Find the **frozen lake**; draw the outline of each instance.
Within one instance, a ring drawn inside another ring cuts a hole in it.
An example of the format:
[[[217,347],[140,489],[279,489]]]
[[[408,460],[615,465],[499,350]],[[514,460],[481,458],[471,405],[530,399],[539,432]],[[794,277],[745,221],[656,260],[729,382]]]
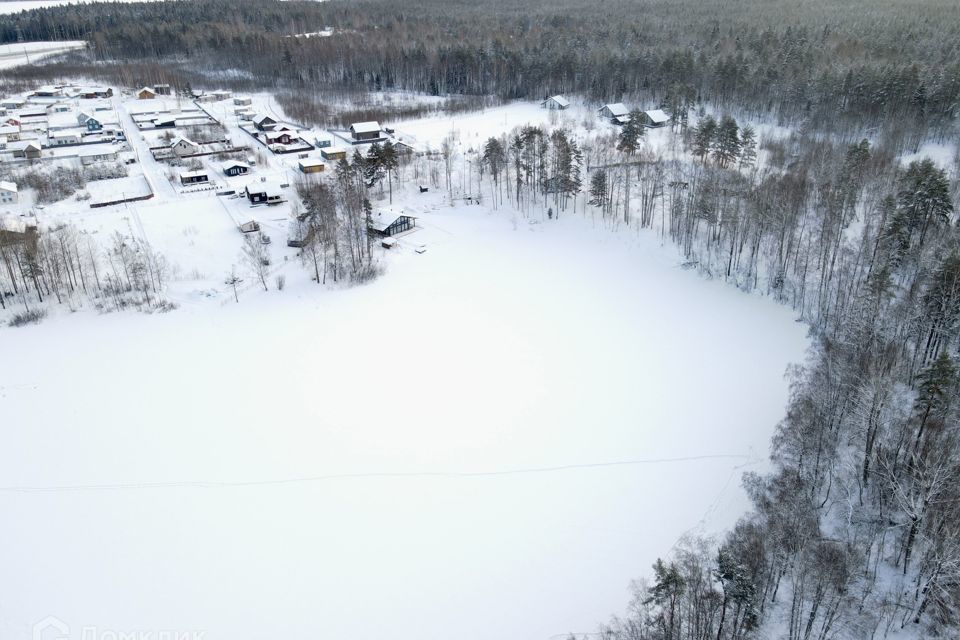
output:
[[[0,562],[6,578],[0,587],[0,637],[29,639],[34,622],[56,615],[77,639],[86,626],[105,632],[204,631],[206,640],[265,638],[532,640],[590,631],[627,604],[629,584],[689,531],[714,532],[730,526],[747,506],[738,478],[746,470],[763,468],[770,437],[788,399],[784,367],[802,358],[806,333],[787,309],[676,267],[677,256],[650,236],[614,235],[578,217],[535,225],[463,206],[423,215],[422,229],[405,241],[429,244],[423,256],[401,246],[384,276],[369,286],[331,292],[303,282],[281,293],[250,294],[238,304],[198,304],[164,315],[65,315],[22,330],[0,329],[0,515]]]

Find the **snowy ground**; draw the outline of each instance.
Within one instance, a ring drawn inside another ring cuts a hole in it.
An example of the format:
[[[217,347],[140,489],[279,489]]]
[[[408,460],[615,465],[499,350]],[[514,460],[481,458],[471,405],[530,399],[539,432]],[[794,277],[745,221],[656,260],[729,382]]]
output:
[[[692,527],[715,532],[733,523],[746,506],[738,475],[761,464],[786,400],[785,365],[802,357],[805,333],[785,308],[677,268],[677,256],[650,237],[608,233],[579,217],[535,224],[468,206],[450,208],[424,197],[418,229],[387,255],[388,273],[373,284],[348,290],[324,289],[308,282],[297,264],[287,266],[292,282],[284,292],[247,290],[239,305],[220,299],[186,305],[174,313],[60,316],[26,329],[0,331],[0,354],[18,366],[0,369],[4,429],[0,430],[0,563],[8,579],[0,587],[0,637],[29,638],[32,624],[50,614],[69,624],[73,639],[87,626],[103,632],[205,631],[207,640],[242,638],[543,639],[592,630],[627,598],[627,585]],[[207,252],[188,245],[207,234],[221,234],[219,263],[240,243],[227,215],[187,203],[135,207],[148,238],[182,237],[183,255]],[[106,211],[88,213],[87,225],[117,215]]]
[[[0,69],[10,68],[27,64],[34,64],[50,56],[85,47],[86,41],[58,41],[54,42],[38,41],[12,44],[0,45]],[[23,4],[21,3],[8,3],[0,2],[0,15],[11,12],[5,10],[7,4]]]

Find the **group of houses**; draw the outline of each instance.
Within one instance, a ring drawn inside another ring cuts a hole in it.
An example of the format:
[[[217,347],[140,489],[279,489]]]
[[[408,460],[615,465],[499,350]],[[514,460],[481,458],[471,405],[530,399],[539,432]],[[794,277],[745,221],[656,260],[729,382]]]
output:
[[[600,117],[616,125],[623,125],[630,121],[631,110],[623,102],[604,104],[598,111]],[[671,119],[669,115],[661,109],[654,109],[641,112],[642,123],[645,127],[654,128],[665,126]],[[547,98],[541,102],[541,107],[550,110],[566,110],[570,105],[570,101],[562,95],[555,95]]]
[[[125,140],[124,130],[109,99],[113,94],[112,88],[99,86],[47,85],[18,96],[10,96],[0,100],[0,152],[15,160],[38,160],[46,157],[53,158],[75,157],[87,164],[115,155],[102,150],[112,143]],[[61,149],[83,145],[98,145],[98,153],[91,154]],[[59,150],[44,153],[47,148]]]

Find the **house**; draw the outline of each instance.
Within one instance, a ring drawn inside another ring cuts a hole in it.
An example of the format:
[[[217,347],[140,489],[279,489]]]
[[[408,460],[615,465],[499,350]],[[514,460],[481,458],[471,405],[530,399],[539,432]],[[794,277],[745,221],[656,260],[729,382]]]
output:
[[[599,111],[600,117],[610,120],[615,123],[622,124],[629,120],[629,109],[622,103],[605,104]]]
[[[279,185],[269,182],[261,180],[250,184],[246,187],[244,192],[251,204],[277,204],[284,201],[282,191]]]
[[[670,120],[670,116],[660,109],[659,109],[644,111],[642,117],[644,126],[654,128],[665,126]]]
[[[153,86],[153,91],[155,95],[171,95],[171,86],[168,84],[158,84]]]
[[[47,133],[48,142],[50,146],[59,146],[79,144],[81,141],[81,136],[76,130],[52,130]]]
[[[319,149],[331,147],[333,144],[332,138],[328,135],[317,135],[314,141],[315,147]]]
[[[165,116],[160,116],[152,120],[153,128],[171,128],[176,126],[177,118],[173,115],[163,115]]]
[[[70,112],[72,109],[72,105],[66,102],[56,102],[47,106],[45,110],[47,114],[62,113]]]
[[[182,157],[197,154],[200,150],[200,145],[197,143],[185,137],[178,136],[171,141],[170,146],[171,149],[177,156]]]
[[[233,160],[232,160],[221,163],[221,169],[226,176],[233,177],[247,174],[251,170],[250,166],[245,163]]]
[[[152,88],[148,87],[143,87],[136,94],[138,99],[143,100],[152,99],[156,98],[157,94]]]
[[[269,131],[273,130],[277,123],[277,121],[268,115],[262,114],[258,114],[251,120],[256,128],[261,131]]]
[[[246,107],[252,105],[252,98],[248,97],[233,97],[233,104],[236,106]]]
[[[54,97],[58,97],[63,95],[62,89],[51,85],[47,85],[39,88],[32,93],[32,96],[45,98]]]
[[[0,136],[4,137],[9,141],[15,141],[19,140],[21,131],[19,125],[7,124],[2,124],[0,127]]]
[[[100,119],[84,112],[82,112],[76,117],[79,124],[86,127],[87,131],[93,132],[94,131],[99,131],[103,129],[103,124]]]
[[[244,108],[236,110],[236,115],[242,120],[252,120],[256,116],[255,112],[248,108]]]
[[[41,156],[41,145],[35,141],[19,141],[8,145],[8,147],[12,152],[14,158],[39,159]]]
[[[409,230],[416,226],[416,217],[403,214],[397,214],[391,211],[386,212],[381,212],[371,218],[369,225],[369,229],[373,232],[382,236],[390,237]]]
[[[264,133],[264,139],[268,145],[276,145],[274,144],[288,145],[299,139],[299,137],[289,131],[268,131]]]
[[[209,178],[207,172],[203,170],[196,171],[186,171],[179,174],[181,184],[184,185],[201,184],[209,182]]]
[[[16,97],[11,98],[7,98],[1,101],[0,100],[0,105],[7,109],[17,109],[21,108],[26,104],[26,100],[22,98]]]
[[[550,110],[563,110],[568,108],[570,104],[567,99],[560,95],[556,95],[548,98],[541,102],[541,107]]]
[[[112,97],[113,93],[112,89],[108,87],[88,87],[78,89],[75,93],[75,97],[83,99],[91,99]]]
[[[4,224],[0,220],[0,245],[7,246],[22,246],[31,252],[35,252],[39,238],[36,225],[28,225],[22,224],[17,221],[12,223],[8,222]]]
[[[336,147],[328,147],[320,149],[321,157],[324,159],[334,161],[338,161],[347,157],[347,151],[344,149]]]
[[[355,123],[350,126],[351,137],[355,141],[363,141],[376,140],[381,137],[381,128],[379,123],[375,121]]]
[[[217,101],[229,99],[232,97],[232,91],[224,90],[213,91],[213,95]]]
[[[118,158],[118,152],[114,150],[109,150],[107,151],[98,151],[80,154],[81,164],[85,166],[94,164],[100,162],[116,161]]]
[[[325,171],[325,165],[321,160],[306,158],[298,161],[298,166],[300,171],[305,174],[319,173]]]
[[[7,181],[0,181],[0,203],[5,204],[13,204],[18,202],[18,188],[15,183]]]

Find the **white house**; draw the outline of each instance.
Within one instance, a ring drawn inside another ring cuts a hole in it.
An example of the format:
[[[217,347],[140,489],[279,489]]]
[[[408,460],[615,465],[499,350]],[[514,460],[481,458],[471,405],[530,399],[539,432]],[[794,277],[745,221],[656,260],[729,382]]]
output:
[[[671,120],[670,116],[660,109],[653,110],[644,111],[644,125],[652,128],[661,127],[667,124]]]
[[[378,121],[370,121],[368,122],[355,123],[350,126],[350,132],[354,141],[375,140],[381,138],[381,127]]]
[[[55,130],[47,132],[48,143],[52,146],[59,146],[79,144],[81,141],[81,134],[73,130]]]
[[[185,137],[176,137],[171,142],[170,147],[175,154],[182,157],[183,156],[192,155],[199,152],[200,146],[195,142]]]
[[[622,103],[611,103],[603,106],[599,111],[600,117],[611,120],[613,123],[622,124],[629,120],[629,109]]]
[[[556,95],[548,98],[541,102],[541,107],[551,110],[563,110],[569,107],[570,103],[566,98],[560,95]]]
[[[15,183],[7,181],[0,181],[0,203],[7,204],[13,204],[18,202],[18,188]]]

